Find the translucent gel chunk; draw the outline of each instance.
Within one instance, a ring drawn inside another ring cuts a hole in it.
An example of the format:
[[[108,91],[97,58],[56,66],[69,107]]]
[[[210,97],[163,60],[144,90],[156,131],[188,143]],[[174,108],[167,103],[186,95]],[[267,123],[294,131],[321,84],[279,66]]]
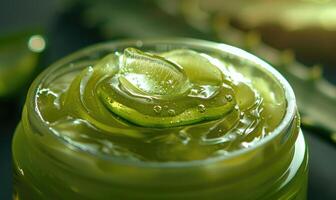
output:
[[[128,48],[124,50],[124,54],[122,57],[122,67],[120,72],[125,78],[130,83],[135,87],[144,92],[149,94],[158,95],[169,95],[175,93],[179,93],[182,89],[186,87],[187,83],[187,78],[180,66],[179,66],[174,63],[169,61],[162,57],[153,54],[145,53],[133,48]],[[129,87],[126,84],[125,87]]]

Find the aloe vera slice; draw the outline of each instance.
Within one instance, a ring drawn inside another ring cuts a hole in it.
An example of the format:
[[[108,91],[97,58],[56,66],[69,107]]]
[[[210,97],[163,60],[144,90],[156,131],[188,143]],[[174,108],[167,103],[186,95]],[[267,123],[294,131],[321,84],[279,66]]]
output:
[[[218,119],[224,116],[228,113],[234,110],[235,102],[233,101],[227,103],[217,107],[211,107],[207,108],[202,106],[203,107],[194,107],[186,109],[185,111],[179,114],[165,117],[159,116],[155,116],[147,115],[143,114],[132,108],[126,106],[119,102],[113,100],[107,93],[101,92],[100,97],[105,106],[113,113],[118,116],[134,124],[141,126],[148,127],[152,127],[163,128],[180,126],[184,125],[188,125],[200,122]]]
[[[162,54],[163,57],[176,63],[182,66],[186,74],[190,81],[195,83],[202,84],[218,85],[222,83],[223,78],[222,77],[223,75],[219,68],[214,65],[208,58],[194,51],[190,50],[182,49],[178,49],[180,50],[175,50]]]

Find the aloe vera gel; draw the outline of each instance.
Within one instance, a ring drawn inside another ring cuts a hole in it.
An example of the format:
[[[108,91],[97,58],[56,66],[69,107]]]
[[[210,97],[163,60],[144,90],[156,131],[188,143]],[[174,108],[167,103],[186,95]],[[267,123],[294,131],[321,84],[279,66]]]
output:
[[[222,44],[190,39],[173,39],[165,40],[123,41],[103,44],[84,49],[57,62],[40,75],[31,86],[23,112],[22,119],[15,133],[13,144],[15,199],[168,199],[306,199],[307,171],[307,151],[305,142],[300,129],[293,91],[281,75],[266,63],[240,49]]]

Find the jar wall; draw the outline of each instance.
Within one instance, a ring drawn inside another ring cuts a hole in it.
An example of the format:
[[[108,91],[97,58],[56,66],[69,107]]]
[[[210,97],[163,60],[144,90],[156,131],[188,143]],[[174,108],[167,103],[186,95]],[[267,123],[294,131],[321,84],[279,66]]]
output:
[[[128,199],[220,199],[224,197],[228,199],[305,199],[307,180],[307,150],[302,133],[298,131],[297,125],[288,130],[289,137],[281,146],[277,143],[271,143],[266,147],[235,158],[228,161],[209,163],[203,165],[188,167],[177,167],[169,168],[134,166],[128,164],[110,163],[99,158],[70,148],[64,143],[52,136],[38,131],[38,127],[33,128],[31,122],[28,118],[28,114],[25,109],[23,113],[23,118],[17,129],[13,143],[13,148],[15,189],[18,199],[71,199],[79,197],[83,199],[105,199],[106,197]]]

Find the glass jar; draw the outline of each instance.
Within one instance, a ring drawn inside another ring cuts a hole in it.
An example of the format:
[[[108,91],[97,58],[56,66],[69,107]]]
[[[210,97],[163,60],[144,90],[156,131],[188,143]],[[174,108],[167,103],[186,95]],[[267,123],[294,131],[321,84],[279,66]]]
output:
[[[99,44],[82,50],[58,61],[42,73],[31,85],[23,111],[22,119],[18,126],[13,140],[14,184],[14,198],[23,200],[32,199],[167,199],[281,199],[306,199],[307,175],[307,165],[308,161],[306,144],[300,128],[300,122],[293,91],[287,81],[273,68],[265,62],[254,56],[240,49],[228,45],[192,39],[181,39],[137,40],[129,40]],[[187,48],[202,52],[215,54],[223,57],[223,59],[235,60],[245,67],[253,68],[253,73],[257,76],[263,76],[274,81],[273,90],[283,92],[287,103],[285,115],[275,130],[251,147],[235,151],[227,155],[201,160],[174,162],[142,162],[104,156],[89,152],[83,148],[79,148],[60,135],[56,134],[42,121],[36,102],[37,89],[43,84],[47,84],[56,78],[81,67],[81,63],[93,62],[111,52],[124,49],[131,46],[147,51],[165,51],[177,48]]]

